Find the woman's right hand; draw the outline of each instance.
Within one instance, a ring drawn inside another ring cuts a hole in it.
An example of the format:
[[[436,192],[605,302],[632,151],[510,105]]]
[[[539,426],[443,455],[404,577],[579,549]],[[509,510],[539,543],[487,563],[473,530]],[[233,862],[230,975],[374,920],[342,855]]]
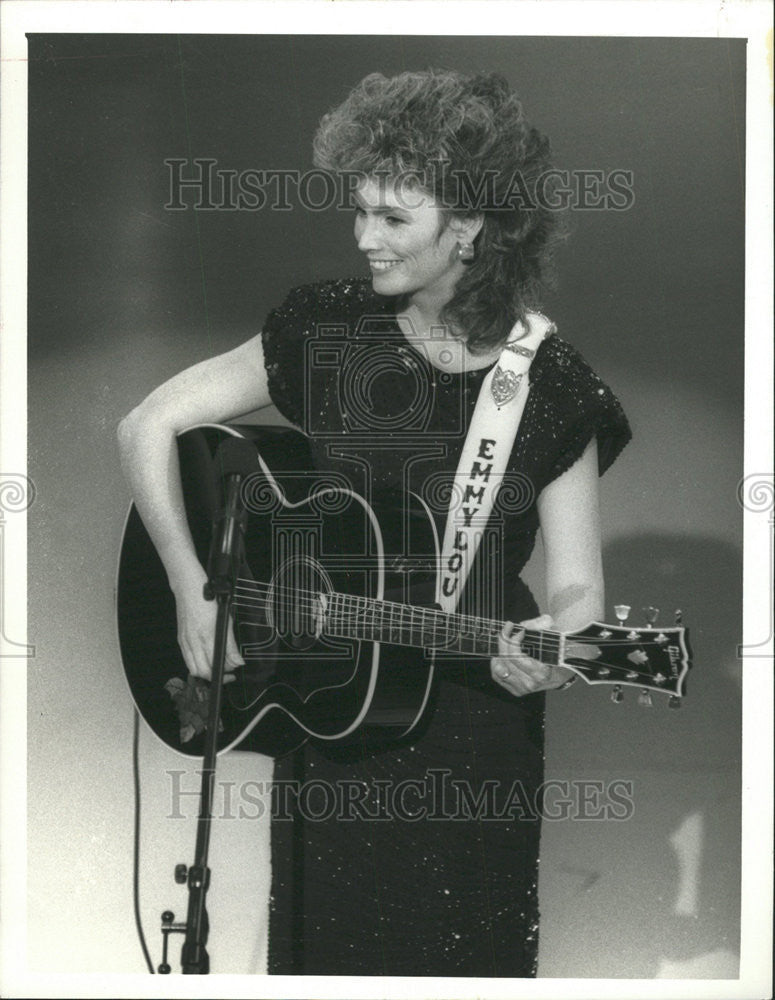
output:
[[[218,605],[216,600],[209,601],[204,598],[203,589],[208,577],[203,569],[200,574],[194,574],[184,582],[172,587],[176,601],[178,640],[186,665],[192,675],[210,680]],[[234,670],[245,663],[240,654],[235,640],[232,621],[228,628],[224,683],[235,681]]]
[[[199,563],[187,521],[176,439],[183,431],[199,424],[217,424],[267,406],[271,401],[260,333],[238,347],[188,368],[157,388],[119,423],[118,436],[120,459],[137,509],[166,570],[177,605],[178,639],[185,662],[192,676],[210,679],[217,612],[217,604],[203,599],[205,571]],[[226,679],[234,680],[233,670],[242,663],[230,624],[227,640]]]

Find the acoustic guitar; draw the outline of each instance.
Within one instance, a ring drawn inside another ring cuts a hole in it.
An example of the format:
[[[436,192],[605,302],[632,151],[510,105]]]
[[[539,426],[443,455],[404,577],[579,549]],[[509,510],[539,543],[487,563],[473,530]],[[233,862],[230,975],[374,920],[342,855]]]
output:
[[[256,468],[242,481],[241,496],[246,513],[244,552],[234,584],[232,609],[235,637],[246,664],[236,670],[236,681],[225,685],[217,752],[238,749],[280,756],[310,738],[326,741],[395,739],[415,728],[427,704],[435,674],[447,663],[496,656],[503,621],[462,613],[445,613],[436,603],[440,543],[433,516],[419,496],[411,495],[398,508],[377,510],[335,473],[314,473],[305,437],[292,429],[216,426],[196,427],[177,438],[188,522],[201,563],[206,567],[214,519],[224,499],[217,446],[227,436],[242,438],[255,446]],[[177,643],[175,606],[164,568],[133,504],[124,527],[117,581],[117,620],[121,655],[131,694],[144,720],[167,746],[187,756],[202,756],[210,683],[190,677]],[[565,665],[590,685],[612,685],[616,701],[625,686],[638,688],[643,699],[658,691],[679,706],[691,661],[687,630],[683,626],[631,628],[620,621],[615,625],[595,623],[572,633],[527,629],[522,649],[542,662]],[[589,658],[570,655],[579,645],[591,646]]]

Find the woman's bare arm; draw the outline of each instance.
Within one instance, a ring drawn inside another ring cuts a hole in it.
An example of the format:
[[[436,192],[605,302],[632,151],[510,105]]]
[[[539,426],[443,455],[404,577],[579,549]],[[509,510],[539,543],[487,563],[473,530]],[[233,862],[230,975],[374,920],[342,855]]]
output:
[[[538,499],[538,508],[546,565],[546,587],[548,610],[559,631],[572,631],[600,618],[604,611],[604,585],[602,563],[599,505],[597,444],[594,438],[579,460],[569,469],[546,487]]]
[[[215,613],[214,603],[203,600],[202,591],[207,576],[197,558],[185,515],[176,442],[177,434],[194,424],[224,421],[270,404],[260,334],[235,349],[186,369],[156,389],[120,422],[118,434],[121,462],[138,510],[164,565],[177,604],[179,642],[189,670],[197,675],[209,678]],[[232,668],[242,662],[231,635],[226,666]]]
[[[601,617],[604,610],[604,586],[602,566],[598,488],[598,461],[596,440],[593,439],[577,462],[544,489],[537,500],[543,543],[546,569],[547,615],[524,624],[534,628],[552,628],[563,632],[574,631]],[[503,636],[501,644],[500,656],[492,661],[492,677],[516,696],[557,687],[573,674],[566,668],[551,668],[515,651],[519,645]],[[584,655],[585,650],[573,650],[573,655]]]

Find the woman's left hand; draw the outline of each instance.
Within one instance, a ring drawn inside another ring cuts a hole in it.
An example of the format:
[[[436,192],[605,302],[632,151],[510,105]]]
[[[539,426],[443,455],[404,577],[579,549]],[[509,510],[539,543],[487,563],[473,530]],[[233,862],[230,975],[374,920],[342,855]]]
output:
[[[573,671],[565,667],[545,664],[521,652],[520,641],[526,629],[546,630],[554,627],[553,619],[548,615],[543,615],[538,618],[522,622],[518,627],[507,621],[499,637],[499,655],[491,659],[491,674],[494,681],[515,696],[522,696],[544,690],[556,689],[564,684],[575,675]]]

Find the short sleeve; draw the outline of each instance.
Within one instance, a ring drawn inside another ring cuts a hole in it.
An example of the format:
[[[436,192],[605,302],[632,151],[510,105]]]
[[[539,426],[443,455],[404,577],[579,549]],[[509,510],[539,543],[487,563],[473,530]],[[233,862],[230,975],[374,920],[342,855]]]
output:
[[[528,449],[534,471],[534,481],[538,492],[572,466],[581,456],[592,438],[597,438],[600,476],[608,469],[631,438],[630,426],[618,399],[575,349],[559,337],[554,336],[545,341],[531,368],[531,391],[528,404],[530,408]]]
[[[355,333],[363,316],[384,315],[389,308],[386,300],[375,298],[369,278],[347,278],[318,282],[297,287],[291,290],[282,305],[269,313],[262,329],[262,342],[270,396],[277,409],[296,427],[305,427],[305,400],[312,406],[312,392],[326,396],[326,382],[337,375],[328,364],[323,372],[314,367],[310,351],[322,330]]]
[[[311,285],[291,289],[282,305],[270,311],[262,328],[262,340],[269,390],[272,401],[282,415],[298,428],[303,423],[303,396],[302,389],[304,376],[306,319],[313,311],[314,305],[310,300],[313,293]]]

